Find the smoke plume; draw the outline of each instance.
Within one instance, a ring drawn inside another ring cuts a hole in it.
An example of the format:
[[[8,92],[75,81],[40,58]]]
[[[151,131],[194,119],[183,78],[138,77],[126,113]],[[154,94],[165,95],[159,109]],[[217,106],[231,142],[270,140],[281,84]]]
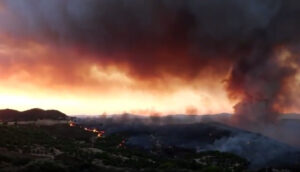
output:
[[[295,103],[299,103],[299,97],[293,95],[299,95],[296,89],[299,83],[296,78],[299,72],[300,61],[297,52],[300,39],[300,25],[298,21],[300,17],[300,2],[296,0],[255,0],[249,1],[229,0],[225,1],[219,0],[202,1],[192,0],[188,1],[170,0],[153,1],[133,0],[50,0],[5,0],[1,2],[0,19],[0,31],[11,38],[22,41],[32,41],[51,46],[69,49],[81,54],[90,54],[77,59],[69,58],[54,59],[69,72],[78,66],[77,62],[88,61],[105,64],[115,64],[126,68],[132,77],[142,80],[153,80],[167,76],[180,78],[187,81],[215,75],[224,77],[228,72],[228,76],[224,78],[230,98],[240,101],[235,107],[234,123],[242,126],[246,125],[252,126],[258,123],[264,124],[275,122],[279,113],[290,107],[296,107]]]

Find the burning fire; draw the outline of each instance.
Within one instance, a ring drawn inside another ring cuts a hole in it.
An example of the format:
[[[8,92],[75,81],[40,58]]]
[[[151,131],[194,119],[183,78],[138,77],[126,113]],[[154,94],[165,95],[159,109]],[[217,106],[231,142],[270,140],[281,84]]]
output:
[[[96,133],[98,138],[102,137],[105,133],[105,131],[103,130],[99,130],[95,128],[91,129],[91,128],[84,127],[84,130],[90,132]],[[69,127],[76,127],[77,125],[75,122],[71,121],[69,123]],[[79,128],[82,128],[80,125]]]
[[[70,127],[75,127],[77,125],[72,121],[70,121],[69,124]]]
[[[96,133],[97,134],[97,138],[98,136],[99,138],[103,136],[105,133],[105,131],[101,130],[97,130],[96,128],[92,129],[85,127],[84,130],[90,132]]]

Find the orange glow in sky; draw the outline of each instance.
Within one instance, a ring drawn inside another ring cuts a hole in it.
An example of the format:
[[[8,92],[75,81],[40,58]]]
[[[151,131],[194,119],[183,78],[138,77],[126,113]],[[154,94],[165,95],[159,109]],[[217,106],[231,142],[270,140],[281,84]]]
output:
[[[223,100],[219,102],[214,102],[214,100],[206,95],[200,96],[195,96],[196,93],[190,91],[174,93],[171,97],[155,97],[150,94],[144,93],[132,92],[125,94],[119,93],[119,96],[113,95],[102,99],[101,94],[91,97],[87,97],[80,95],[65,95],[63,94],[59,96],[43,95],[38,90],[34,91],[33,95],[19,94],[18,93],[6,95],[7,91],[5,88],[1,88],[1,94],[0,98],[1,104],[0,108],[11,108],[21,110],[23,110],[34,107],[38,107],[46,109],[58,109],[69,114],[101,114],[105,112],[110,114],[115,113],[132,112],[132,113],[136,112],[140,114],[147,115],[158,112],[162,114],[175,113],[186,113],[187,107],[192,106],[197,108],[199,114],[227,112],[231,112],[231,105],[227,102]]]
[[[146,115],[150,115],[153,113],[167,114],[172,113],[190,113],[186,110],[192,106],[197,114],[202,114],[228,112],[232,112],[232,105],[227,98],[225,91],[220,88],[209,90],[198,88],[198,89],[187,87],[168,93],[161,93],[158,91],[145,90],[144,88],[138,89],[132,89],[128,80],[119,78],[122,74],[110,74],[106,75],[102,74],[105,82],[108,80],[115,80],[118,84],[107,90],[97,90],[97,86],[93,87],[94,91],[89,90],[85,92],[80,88],[77,90],[73,88],[68,89],[67,87],[58,89],[44,88],[20,82],[14,81],[11,83],[3,84],[0,88],[0,108],[11,108],[21,110],[25,110],[33,107],[37,107],[47,109],[58,109],[69,114],[89,114],[93,115],[105,113],[119,113],[128,112]]]
[[[0,108],[9,108],[21,110],[37,107],[47,109],[57,109],[69,114],[86,114],[95,115],[105,113],[111,114],[128,112],[129,113],[136,113],[144,115],[150,115],[154,113],[165,114],[175,113],[186,114],[190,113],[189,109],[194,109],[193,113],[202,114],[207,114],[227,112],[232,112],[233,103],[228,99],[222,83],[222,79],[218,77],[218,82],[203,81],[203,85],[199,80],[189,83],[185,83],[178,78],[170,77],[158,82],[159,88],[153,88],[151,84],[143,82],[131,77],[127,74],[126,69],[121,69],[117,66],[112,65],[102,66],[100,64],[84,61],[78,64],[72,64],[67,58],[65,61],[66,69],[63,69],[64,66],[58,67],[55,60],[61,58],[79,55],[66,50],[62,55],[60,50],[53,51],[51,47],[44,46],[33,42],[26,42],[23,44],[16,44],[2,38],[7,43],[0,43],[1,80],[0,95]]]

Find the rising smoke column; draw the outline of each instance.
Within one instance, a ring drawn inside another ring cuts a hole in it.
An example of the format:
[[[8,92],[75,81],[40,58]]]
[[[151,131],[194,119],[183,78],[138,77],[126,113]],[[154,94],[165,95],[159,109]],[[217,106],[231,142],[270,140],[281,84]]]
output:
[[[279,63],[277,55],[273,53],[272,47],[265,47],[270,45],[269,44],[265,45],[257,43],[257,47],[246,57],[238,60],[232,69],[228,84],[229,95],[233,97],[237,96],[241,101],[233,107],[235,110],[234,123],[246,127],[257,127],[258,124],[268,124],[276,122],[277,119],[280,113],[280,107],[276,106],[282,97],[288,96],[288,90],[286,90],[286,82],[295,76],[296,70],[293,68],[285,66]]]
[[[300,3],[295,0],[263,0],[241,1],[237,0],[183,1],[172,0],[152,1],[130,0],[123,1],[109,0],[30,0],[26,1],[18,0],[6,0],[2,2],[3,9],[0,14],[0,32],[14,39],[33,41],[43,44],[68,48],[83,54],[92,54],[92,56],[85,56],[81,59],[64,58],[60,59],[53,59],[69,71],[73,71],[79,61],[90,61],[94,63],[114,64],[128,67],[130,75],[139,80],[153,80],[167,76],[178,77],[186,81],[201,79],[202,77],[221,76],[229,72],[229,77],[225,78],[228,92],[230,97],[239,101],[235,108],[234,123],[238,125],[243,124],[254,125],[258,123],[271,123],[275,121],[282,107],[289,106],[287,102],[296,100],[290,98],[294,90],[289,87],[291,83],[299,84],[294,81],[299,65],[299,57],[291,54],[287,59],[281,60],[280,51],[290,51],[299,44],[299,35],[300,25],[298,21],[300,14]],[[70,61],[75,65],[69,66]],[[8,18],[12,20],[4,20]]]
[[[295,29],[300,27],[296,19],[299,15],[299,4],[295,1],[291,1],[287,2],[281,2],[281,6],[278,12],[271,22],[267,29],[261,31],[259,38],[252,45],[251,51],[242,58],[238,59],[233,65],[228,82],[228,89],[230,97],[239,97],[241,101],[233,107],[235,110],[234,123],[240,126],[253,128],[276,122],[277,119],[282,109],[287,106],[291,106],[294,102],[289,101],[292,94],[299,94],[291,88],[291,83],[297,82],[295,80],[296,75],[299,71],[299,55],[293,56],[285,54],[286,51],[299,43],[299,33]],[[299,87],[299,82],[294,85]]]

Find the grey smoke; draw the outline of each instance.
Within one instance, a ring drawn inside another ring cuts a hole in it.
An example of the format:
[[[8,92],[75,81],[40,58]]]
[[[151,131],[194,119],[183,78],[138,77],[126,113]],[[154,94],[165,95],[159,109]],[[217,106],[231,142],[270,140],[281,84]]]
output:
[[[179,123],[158,125],[153,123],[142,123],[141,121],[138,123],[126,123],[114,122],[106,123],[104,122],[102,126],[97,126],[101,129],[105,130],[107,135],[118,133],[123,133],[126,137],[126,146],[140,148],[147,150],[157,149],[176,148],[191,149],[199,152],[206,151],[215,150],[223,152],[230,152],[245,158],[250,162],[250,167],[254,169],[269,166],[277,167],[284,166],[292,166],[300,162],[300,150],[294,147],[256,133],[246,131],[228,126],[223,124],[211,122],[193,123],[188,123],[184,124],[179,119]],[[299,128],[300,124],[294,124]],[[81,123],[85,123],[84,119]]]

